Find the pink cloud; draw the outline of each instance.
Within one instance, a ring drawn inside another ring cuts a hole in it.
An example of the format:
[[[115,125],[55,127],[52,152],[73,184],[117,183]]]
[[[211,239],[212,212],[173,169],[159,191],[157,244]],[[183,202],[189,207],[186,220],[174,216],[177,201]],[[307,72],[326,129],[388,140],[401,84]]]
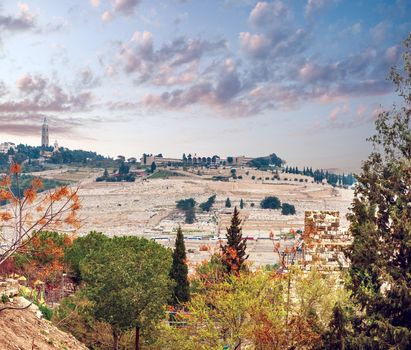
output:
[[[259,56],[267,52],[269,45],[267,38],[262,34],[252,34],[248,32],[243,32],[239,33],[240,45],[243,51],[248,54],[252,56]]]

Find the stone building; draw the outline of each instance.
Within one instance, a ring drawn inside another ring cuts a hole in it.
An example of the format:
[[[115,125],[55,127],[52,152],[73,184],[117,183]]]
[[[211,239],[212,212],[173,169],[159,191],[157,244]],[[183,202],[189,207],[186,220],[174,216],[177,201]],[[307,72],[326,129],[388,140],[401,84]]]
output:
[[[11,149],[13,149],[15,152],[17,148],[15,143],[9,142],[4,142],[0,144],[0,153],[5,153],[3,154],[9,153],[7,152]]]
[[[302,264],[308,269],[314,266],[321,270],[333,271],[342,268],[347,268],[349,263],[345,256],[343,251],[351,244],[351,238],[348,233],[340,229],[340,213],[337,211],[331,211],[324,210],[320,211],[306,211],[305,215],[303,239],[303,259]]]

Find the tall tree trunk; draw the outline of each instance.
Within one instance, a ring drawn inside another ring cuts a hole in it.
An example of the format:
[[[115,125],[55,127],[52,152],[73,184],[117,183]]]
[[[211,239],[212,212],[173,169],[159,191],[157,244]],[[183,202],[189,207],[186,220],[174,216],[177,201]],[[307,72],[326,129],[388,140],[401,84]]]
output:
[[[135,335],[135,350],[140,350],[140,327],[136,326]]]
[[[113,331],[113,350],[119,350],[119,335],[117,331]]]

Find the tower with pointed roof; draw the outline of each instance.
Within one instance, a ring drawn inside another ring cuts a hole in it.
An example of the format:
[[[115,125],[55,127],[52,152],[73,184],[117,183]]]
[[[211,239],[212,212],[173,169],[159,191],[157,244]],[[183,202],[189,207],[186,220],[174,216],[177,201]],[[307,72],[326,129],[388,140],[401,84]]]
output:
[[[44,118],[44,121],[42,127],[41,145],[43,147],[48,147],[49,145],[49,134],[48,127],[47,118]]]

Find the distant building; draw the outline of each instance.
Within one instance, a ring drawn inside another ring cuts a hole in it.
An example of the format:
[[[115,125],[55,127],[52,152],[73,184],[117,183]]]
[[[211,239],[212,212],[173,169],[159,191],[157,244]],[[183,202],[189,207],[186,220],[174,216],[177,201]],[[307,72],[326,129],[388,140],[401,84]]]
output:
[[[174,158],[168,158],[157,155],[158,156],[148,155],[143,155],[140,159],[140,163],[143,165],[151,166],[152,163],[155,163],[157,165],[168,165],[170,166],[183,164],[182,159]]]
[[[243,166],[248,164],[250,161],[254,159],[255,158],[243,156],[236,156],[238,157],[233,157],[233,163],[231,165]]]
[[[49,147],[49,132],[48,127],[47,118],[44,118],[44,121],[42,127],[41,144],[42,147]]]
[[[12,150],[16,151],[16,145],[14,143],[10,142],[4,142],[0,144],[0,153],[2,153],[7,154],[10,149],[14,149]]]
[[[183,156],[183,161],[184,165],[195,166],[216,166],[220,165],[221,161],[220,157],[216,155],[215,155],[211,157],[209,156],[207,157],[203,156],[203,157],[195,155],[194,153],[194,157],[190,154],[189,153],[187,157]]]

